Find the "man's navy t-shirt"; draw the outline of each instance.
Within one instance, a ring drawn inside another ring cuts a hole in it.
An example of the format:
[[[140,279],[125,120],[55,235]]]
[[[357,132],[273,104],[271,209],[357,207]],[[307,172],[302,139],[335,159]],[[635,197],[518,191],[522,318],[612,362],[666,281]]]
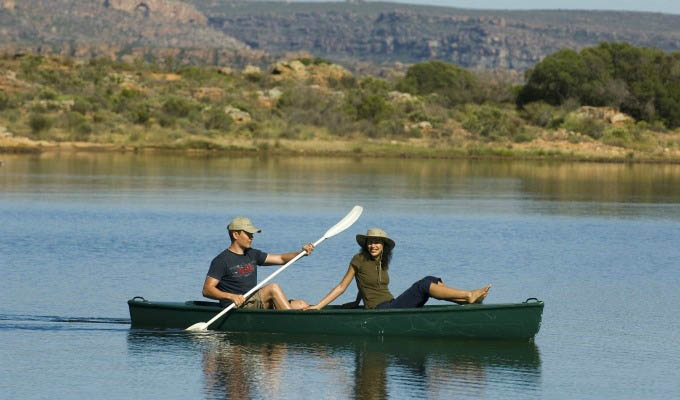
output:
[[[245,251],[243,255],[236,254],[227,249],[214,258],[211,263],[207,276],[219,280],[217,287],[219,290],[236,294],[244,294],[257,285],[257,265],[264,265],[268,254],[259,250],[250,248]],[[223,300],[219,302],[224,306],[230,305],[232,301]]]

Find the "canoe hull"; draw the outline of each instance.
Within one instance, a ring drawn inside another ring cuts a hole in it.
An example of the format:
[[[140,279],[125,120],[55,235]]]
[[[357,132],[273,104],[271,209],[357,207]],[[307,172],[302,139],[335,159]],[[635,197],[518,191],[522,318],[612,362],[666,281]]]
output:
[[[457,306],[439,305],[413,309],[371,310],[328,307],[321,311],[277,310],[233,310],[211,325],[209,329],[222,331],[297,334],[320,334],[378,336],[395,336],[517,340],[530,340],[539,332],[544,302],[536,301],[520,303]],[[207,321],[222,310],[216,302],[191,301],[183,303],[175,302],[151,302],[138,297],[128,301],[132,328],[173,329],[183,329],[196,323]]]

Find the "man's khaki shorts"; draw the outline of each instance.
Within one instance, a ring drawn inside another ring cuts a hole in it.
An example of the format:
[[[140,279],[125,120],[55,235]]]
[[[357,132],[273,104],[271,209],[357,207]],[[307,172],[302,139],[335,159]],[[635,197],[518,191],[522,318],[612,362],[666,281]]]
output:
[[[260,294],[260,293],[259,289],[258,291],[246,300],[246,302],[239,308],[250,309],[264,309],[266,308],[265,303],[262,298]]]

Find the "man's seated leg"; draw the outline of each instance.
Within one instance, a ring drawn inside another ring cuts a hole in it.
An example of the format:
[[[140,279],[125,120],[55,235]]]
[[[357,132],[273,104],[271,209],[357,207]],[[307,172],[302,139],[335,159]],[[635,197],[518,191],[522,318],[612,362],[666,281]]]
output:
[[[279,285],[275,283],[271,283],[261,288],[258,292],[261,296],[266,308],[287,309],[291,309],[289,302]]]
[[[261,296],[261,292],[257,291],[251,296],[246,300],[240,308],[249,309],[263,309],[267,308],[266,305]]]

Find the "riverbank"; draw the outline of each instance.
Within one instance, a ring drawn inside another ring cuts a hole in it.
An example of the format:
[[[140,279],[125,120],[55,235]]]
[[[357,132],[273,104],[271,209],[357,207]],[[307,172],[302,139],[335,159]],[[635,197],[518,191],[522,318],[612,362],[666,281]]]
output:
[[[599,162],[637,162],[680,163],[680,149],[676,146],[645,149],[629,149],[593,141],[570,142],[567,134],[562,131],[563,138],[558,138],[557,134],[545,135],[523,143],[485,143],[469,140],[461,140],[455,145],[450,142],[416,138],[404,140],[391,140],[369,139],[345,140],[313,139],[305,140],[277,139],[225,138],[218,140],[209,140],[205,138],[193,138],[164,145],[153,144],[97,143],[77,141],[65,141],[35,140],[24,137],[0,137],[0,153],[104,152],[166,152],[213,155],[236,154],[269,155],[298,155],[407,158],[472,159],[497,159],[582,161]],[[664,134],[666,140],[680,142],[680,134]]]
[[[509,81],[490,79],[452,65],[435,62],[412,66],[407,73],[392,71],[385,77],[354,75],[342,67],[320,59],[284,59],[265,71],[252,67],[239,71],[224,67],[174,67],[163,64],[116,63],[105,60],[87,61],[54,57],[0,57],[0,153],[31,153],[72,151],[177,152],[204,154],[247,154],[361,156],[374,157],[543,159],[613,162],[680,162],[680,127],[655,115],[640,121],[614,107],[591,107],[574,101],[555,106],[539,100],[517,108],[516,90],[522,88]],[[437,77],[434,88],[420,87],[415,77]],[[451,92],[448,81],[469,83]]]

